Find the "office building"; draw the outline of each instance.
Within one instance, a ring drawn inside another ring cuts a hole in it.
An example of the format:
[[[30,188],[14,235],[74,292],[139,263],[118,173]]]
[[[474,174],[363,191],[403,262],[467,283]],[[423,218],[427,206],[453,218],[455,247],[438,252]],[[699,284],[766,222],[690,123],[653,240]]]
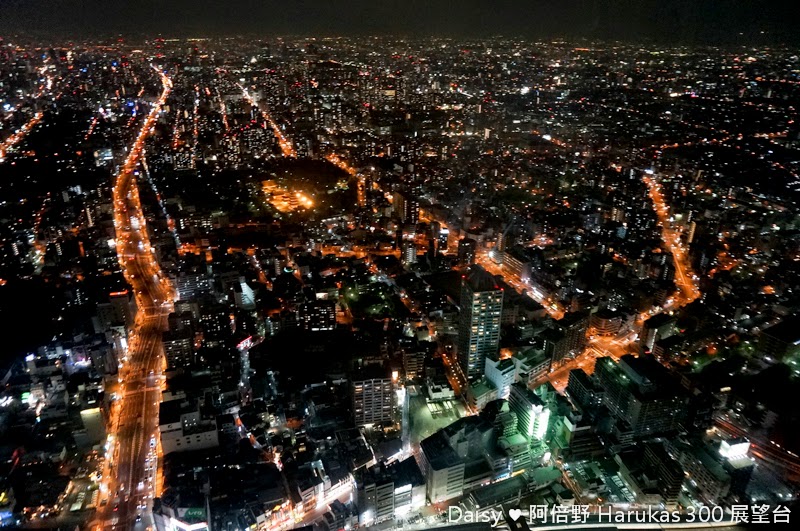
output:
[[[662,443],[657,442],[645,443],[644,450],[644,463],[655,472],[654,476],[657,481],[657,485],[663,501],[668,506],[676,506],[685,475],[678,462],[673,459],[668,453]]]
[[[666,339],[672,336],[676,333],[676,317],[662,313],[647,319],[644,323],[642,332],[643,346],[647,351],[653,351],[656,342],[662,339]]]
[[[420,444],[420,458],[426,482],[426,494],[429,501],[433,503],[439,503],[462,495],[464,491],[465,462],[451,444],[445,430],[440,431],[423,440]]]
[[[448,245],[450,233],[449,229],[446,227],[442,227],[439,231],[436,240],[438,252],[446,252],[448,249]]]
[[[185,300],[199,297],[211,291],[211,282],[208,276],[203,273],[182,273],[175,279],[179,299]]]
[[[428,500],[437,503],[451,499],[497,480],[518,472],[530,466],[531,458],[527,439],[517,432],[514,413],[503,400],[497,400],[490,403],[481,414],[461,418],[421,441],[419,457],[426,480],[426,489]]]
[[[132,292],[126,290],[110,293],[108,302],[97,304],[97,324],[96,328],[98,332],[109,330],[114,326],[123,326],[127,328],[133,325],[137,312],[137,307],[136,300]]]
[[[577,404],[584,408],[593,409],[602,405],[604,392],[594,379],[586,374],[583,369],[572,369],[569,374],[566,391],[569,397],[573,399]]]
[[[609,337],[618,334],[622,327],[623,322],[622,313],[608,309],[602,309],[597,312],[592,314],[590,318],[589,325],[591,329],[591,333],[595,335]]]
[[[488,381],[492,383],[497,390],[497,398],[507,399],[509,395],[511,386],[515,382],[516,364],[512,358],[506,358],[497,360],[487,357],[485,360],[485,376]]]
[[[423,372],[425,360],[425,351],[410,350],[403,352],[403,367],[406,380],[413,380],[421,377]]]

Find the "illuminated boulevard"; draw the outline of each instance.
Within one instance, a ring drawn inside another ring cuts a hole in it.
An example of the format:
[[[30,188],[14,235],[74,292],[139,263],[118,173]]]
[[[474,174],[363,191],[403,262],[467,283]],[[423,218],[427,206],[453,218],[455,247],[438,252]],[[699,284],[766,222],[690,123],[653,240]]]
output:
[[[366,204],[366,196],[365,179],[363,174],[359,172],[344,160],[335,154],[331,153],[331,154],[326,155],[325,159],[332,164],[333,164],[344,171],[349,175],[357,179],[357,199],[359,207],[364,207]]]
[[[7,138],[0,142],[0,162],[3,162],[9,150],[20,143],[42,120],[44,116],[43,111],[37,111],[28,121]],[[45,76],[44,80],[34,98],[34,100],[39,100],[50,93],[54,83],[53,76],[47,72],[47,65],[39,69],[40,73]]]
[[[684,306],[699,298],[698,279],[692,271],[687,254],[681,239],[681,233],[670,220],[669,207],[666,203],[661,192],[661,185],[651,178],[646,176],[642,179],[647,188],[657,219],[662,231],[662,237],[666,250],[672,254],[675,271],[674,280],[677,290],[663,307],[654,307],[638,316],[633,330],[624,329],[616,336],[605,337],[593,335],[589,329],[589,344],[581,354],[555,368],[546,376],[531,383],[532,388],[549,381],[556,390],[563,391],[566,387],[570,370],[581,368],[588,374],[592,374],[596,358],[609,356],[616,360],[628,353],[638,354],[637,338],[642,326],[649,317],[664,311],[671,311]],[[481,261],[482,265],[490,263],[488,258]]]
[[[39,111],[27,122],[18,130],[13,134],[0,143],[0,163],[4,160],[8,150],[21,142],[27,135],[43,118],[43,113]]]
[[[628,353],[638,354],[638,332],[646,319],[660,312],[673,310],[686,305],[699,298],[698,279],[692,271],[686,251],[682,242],[680,230],[674,226],[670,219],[669,208],[663,197],[660,184],[650,177],[644,177],[643,181],[646,186],[662,232],[662,237],[666,250],[672,254],[675,271],[676,292],[663,307],[655,307],[637,317],[634,330],[624,329],[616,336],[605,337],[596,336],[589,331],[589,344],[579,355],[552,368],[550,373],[530,383],[532,388],[547,382],[551,383],[555,389],[562,392],[566,388],[569,372],[574,369],[583,369],[588,375],[593,372],[596,358],[609,356],[616,360]],[[504,281],[516,290],[527,295],[540,303],[551,317],[558,320],[564,316],[564,309],[547,294],[540,294],[533,290],[519,278],[508,274],[502,264],[495,263],[485,249],[477,253],[476,262],[493,275],[502,276]]]
[[[136,183],[137,168],[145,141],[171,89],[171,80],[160,72],[163,90],[146,119],[117,177],[114,190],[114,219],[116,230],[116,249],[125,277],[135,292],[138,311],[126,357],[120,362],[118,399],[113,408],[107,447],[107,465],[101,488],[108,501],[99,507],[95,529],[134,529],[152,525],[151,505],[158,479],[157,474],[158,409],[161,395],[161,376],[163,361],[161,338],[172,304],[172,295],[168,281],[163,277],[149,241]]]
[[[675,271],[675,283],[679,291],[674,297],[673,306],[679,307],[684,306],[699,298],[700,294],[697,285],[697,278],[692,272],[688,257],[680,238],[681,234],[679,230],[673,227],[669,213],[669,207],[665,202],[661,190],[661,185],[649,177],[644,177],[643,181],[647,187],[650,199],[653,203],[655,212],[662,229],[662,237],[668,251],[672,254]]]
[[[244,97],[250,105],[257,108],[265,121],[270,127],[279,145],[283,157],[296,158],[297,154],[292,142],[284,135],[281,129],[272,118],[267,111],[264,104],[255,100],[249,93],[241,84],[236,84],[241,88]]]

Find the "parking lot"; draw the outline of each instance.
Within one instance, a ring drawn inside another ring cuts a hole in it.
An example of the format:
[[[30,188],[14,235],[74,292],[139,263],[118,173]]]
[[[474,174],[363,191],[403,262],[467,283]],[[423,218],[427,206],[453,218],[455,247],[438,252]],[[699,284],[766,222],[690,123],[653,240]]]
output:
[[[409,397],[410,405],[409,417],[410,421],[410,431],[411,443],[416,445],[423,439],[427,437],[465,415],[465,409],[461,401],[451,400],[428,403],[424,395],[421,394]]]

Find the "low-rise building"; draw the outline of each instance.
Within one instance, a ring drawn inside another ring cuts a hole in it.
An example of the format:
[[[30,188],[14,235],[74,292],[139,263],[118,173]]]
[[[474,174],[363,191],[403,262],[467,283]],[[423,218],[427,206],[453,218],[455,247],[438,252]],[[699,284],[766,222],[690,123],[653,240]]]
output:
[[[218,429],[215,419],[202,419],[198,404],[184,399],[176,399],[160,403],[159,414],[159,431],[163,453],[166,454],[178,451],[189,451],[217,447],[219,443]]]

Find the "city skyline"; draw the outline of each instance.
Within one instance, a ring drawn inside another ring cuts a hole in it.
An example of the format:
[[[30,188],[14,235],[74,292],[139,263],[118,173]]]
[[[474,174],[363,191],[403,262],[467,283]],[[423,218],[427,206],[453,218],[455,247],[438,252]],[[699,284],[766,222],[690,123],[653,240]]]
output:
[[[163,35],[167,37],[192,37],[246,35],[296,35],[324,37],[356,35],[395,35],[399,37],[439,36],[455,38],[481,38],[498,35],[515,38],[566,39],[584,38],[616,41],[724,45],[798,44],[796,28],[800,15],[788,4],[768,3],[752,0],[717,2],[638,0],[570,0],[563,2],[505,0],[492,3],[475,0],[457,2],[416,0],[380,3],[359,0],[348,2],[330,2],[315,0],[293,3],[247,0],[232,5],[214,0],[178,0],[164,4],[154,0],[132,3],[122,0],[62,0],[55,5],[41,0],[11,0],[1,7],[0,33],[61,36],[65,38]]]
[[[682,526],[745,528],[749,523],[790,524],[800,496],[800,415],[790,398],[800,391],[800,57],[790,46],[720,46],[498,37],[219,37],[207,28],[189,37],[161,36],[145,23],[147,38],[6,37],[0,46],[0,460],[0,527],[90,530],[443,531],[489,510],[496,531],[562,523],[568,528],[663,517]],[[414,3],[363,8],[371,15],[394,9],[397,29]],[[471,25],[484,11],[466,8],[456,24]],[[485,22],[511,28],[511,9]],[[434,27],[445,17],[419,9],[418,16]],[[287,23],[317,4],[289,8]],[[99,8],[109,28],[121,22]]]

